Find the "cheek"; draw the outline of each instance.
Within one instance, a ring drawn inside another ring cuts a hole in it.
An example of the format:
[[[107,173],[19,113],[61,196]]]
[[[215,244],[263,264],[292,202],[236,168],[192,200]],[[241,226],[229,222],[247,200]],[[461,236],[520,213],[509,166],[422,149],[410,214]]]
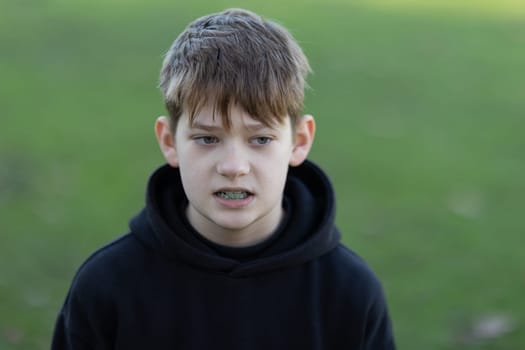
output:
[[[277,193],[281,193],[284,188],[287,176],[288,170],[288,160],[287,156],[282,158],[271,163],[267,163],[264,170],[265,182],[268,187],[272,192]]]
[[[181,170],[187,173],[199,173],[198,168],[203,163],[202,159],[203,159],[202,155],[199,155],[197,151],[192,147],[185,144],[181,144],[181,145],[177,147],[178,153],[178,157]]]
[[[199,203],[202,199],[203,193],[205,192],[205,188],[207,188],[203,185],[209,182],[201,177],[199,177],[199,173],[194,171],[181,171],[181,179],[183,188],[186,195],[190,202],[195,203]]]
[[[183,182],[188,184],[192,184],[194,185],[202,182],[206,175],[205,169],[199,166],[197,162],[191,162],[187,162],[181,163],[180,171]]]
[[[202,188],[202,184],[206,182],[204,178],[205,174],[205,169],[202,168],[202,161],[195,161],[195,159],[200,159],[191,156],[188,152],[182,154],[179,158],[179,168],[182,182],[184,189],[186,193],[193,193],[198,190]]]

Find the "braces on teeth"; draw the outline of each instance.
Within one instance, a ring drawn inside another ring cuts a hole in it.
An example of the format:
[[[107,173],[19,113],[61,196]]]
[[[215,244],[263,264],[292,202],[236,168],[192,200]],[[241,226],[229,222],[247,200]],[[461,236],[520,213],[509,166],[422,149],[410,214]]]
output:
[[[239,199],[243,199],[247,197],[249,193],[240,191],[232,192],[226,192],[220,191],[222,192],[218,192],[217,195],[224,199],[233,199],[231,200]]]

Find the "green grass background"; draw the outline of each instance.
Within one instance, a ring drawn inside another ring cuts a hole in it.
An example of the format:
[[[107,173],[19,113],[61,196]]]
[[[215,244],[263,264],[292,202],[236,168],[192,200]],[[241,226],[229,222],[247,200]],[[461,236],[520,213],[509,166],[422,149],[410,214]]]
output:
[[[344,241],[368,260],[383,282],[390,305],[399,349],[525,349],[525,238],[525,3],[521,1],[423,0],[234,1],[0,0],[0,349],[48,349],[53,324],[75,270],[91,251],[127,230],[127,220],[141,208],[148,174],[163,161],[153,136],[153,121],[165,111],[156,84],[163,53],[183,27],[196,17],[230,7],[246,7],[287,26],[300,41],[314,68],[305,108],[318,119],[318,133],[311,158],[321,164],[334,180],[338,199],[338,224],[344,233]],[[458,339],[472,321],[493,314],[505,316],[513,322],[512,331],[478,344],[462,343]]]

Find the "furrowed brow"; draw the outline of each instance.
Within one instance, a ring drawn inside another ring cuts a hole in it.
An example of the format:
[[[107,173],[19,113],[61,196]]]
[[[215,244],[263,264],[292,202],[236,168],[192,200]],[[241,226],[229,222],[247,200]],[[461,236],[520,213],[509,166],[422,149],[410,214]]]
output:
[[[204,124],[197,122],[195,122],[191,124],[191,128],[195,129],[199,129],[207,131],[219,131],[225,129],[221,126],[220,126]]]
[[[249,130],[253,132],[259,131],[263,129],[272,129],[271,127],[261,123],[256,123],[258,124],[245,124],[245,127]]]

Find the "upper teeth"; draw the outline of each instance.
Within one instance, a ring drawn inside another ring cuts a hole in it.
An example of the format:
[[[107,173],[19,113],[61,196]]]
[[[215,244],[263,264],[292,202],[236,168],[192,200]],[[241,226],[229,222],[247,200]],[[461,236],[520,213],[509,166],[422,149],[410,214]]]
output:
[[[221,191],[217,193],[221,198],[228,199],[243,199],[247,197],[248,195],[246,192],[242,191]]]

